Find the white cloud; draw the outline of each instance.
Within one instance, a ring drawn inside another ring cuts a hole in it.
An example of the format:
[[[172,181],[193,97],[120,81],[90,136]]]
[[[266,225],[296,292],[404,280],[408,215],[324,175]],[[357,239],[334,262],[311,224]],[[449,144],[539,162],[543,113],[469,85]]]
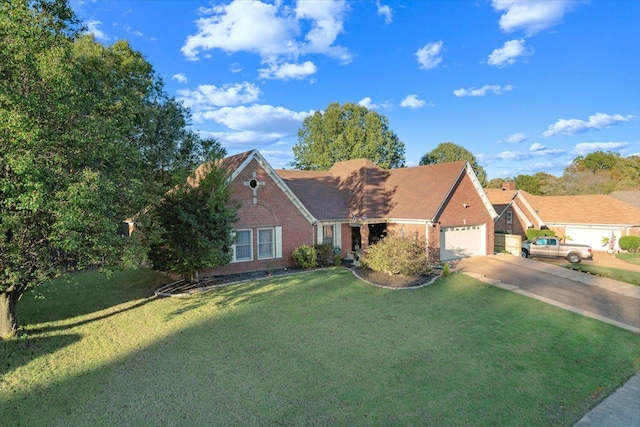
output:
[[[219,49],[228,53],[247,52],[259,55],[264,63],[273,69],[284,70],[282,74],[267,72],[271,79],[281,75],[285,78],[293,78],[292,73],[300,78],[308,73],[310,69],[308,62],[302,65],[303,72],[298,68],[292,71],[288,60],[307,54],[323,54],[349,63],[351,55],[346,48],[334,44],[338,35],[343,32],[343,21],[346,15],[347,5],[345,1],[298,2],[294,10],[278,1],[273,4],[264,3],[260,1],[248,1],[236,0],[227,5],[215,6],[209,9],[201,9],[201,13],[205,15],[196,21],[197,30],[196,34],[188,36],[181,50],[188,60],[197,60],[203,52]],[[305,34],[301,28],[310,28]]]
[[[509,135],[505,140],[501,140],[497,141],[500,143],[502,142],[513,143],[519,143],[527,140],[527,135],[523,132],[519,132]]]
[[[580,143],[575,146],[572,152],[577,155],[581,155],[583,156],[596,151],[615,151],[626,147],[630,144],[627,142],[593,142],[589,143]]]
[[[619,114],[611,115],[604,113],[597,113],[588,117],[588,121],[585,121],[577,119],[560,119],[555,123],[549,126],[548,130],[541,135],[546,138],[560,134],[568,134],[568,135],[585,132],[591,130],[605,128],[623,122],[628,122],[634,120],[636,117],[632,115],[623,116]]]
[[[401,107],[406,107],[414,109],[415,108],[419,108],[425,105],[425,101],[423,100],[418,99],[417,95],[413,94],[410,94],[403,99],[400,104]]]
[[[546,149],[546,147],[538,142],[534,142],[530,147],[530,151],[535,152],[537,152],[542,151]]]
[[[184,84],[188,83],[188,79],[184,73],[173,74],[172,78],[180,83]]]
[[[504,151],[497,154],[495,158],[499,160],[505,160],[509,161],[514,160],[527,160],[533,158],[552,156],[558,156],[562,154],[565,154],[565,150],[561,149],[550,149],[541,144],[536,142],[530,146],[529,151]]]
[[[500,27],[504,32],[508,33],[522,29],[528,37],[540,31],[544,30],[561,22],[565,14],[569,12],[577,2],[573,0],[492,0],[492,5],[495,10],[503,13],[500,18],[499,23]]]
[[[338,58],[344,62],[349,62],[351,57],[346,48],[333,45],[337,37],[343,30],[343,24],[348,6],[345,0],[340,0],[336,1],[298,1],[296,5],[295,15],[300,20],[310,20],[311,30],[306,34],[305,39],[308,43],[300,48],[303,53],[319,53]]]
[[[228,84],[218,88],[214,85],[201,85],[195,90],[178,90],[177,93],[179,95],[178,99],[187,107],[197,111],[254,102],[258,99],[260,92],[259,88],[252,83],[245,82],[236,84]]]
[[[428,70],[437,67],[441,63],[442,59],[441,53],[443,48],[443,42],[441,41],[432,43],[428,43],[422,48],[418,50],[415,54],[420,65],[420,69]]]
[[[202,113],[201,120],[212,120],[217,123],[222,124],[235,131],[250,131],[275,135],[282,137],[295,134],[299,128],[303,120],[311,113],[307,112],[297,112],[289,110],[283,107],[276,107],[269,105],[263,105],[256,104],[249,106],[226,107]]]
[[[314,63],[310,61],[307,61],[302,64],[287,63],[279,64],[271,64],[266,68],[259,69],[259,77],[265,79],[276,79],[283,80],[296,79],[300,80],[316,73],[317,69]]]
[[[382,5],[379,0],[377,0],[376,5],[377,3],[377,8],[378,14],[384,16],[385,20],[385,24],[386,22],[388,24],[392,22],[392,10],[390,6],[386,5]]]
[[[512,40],[505,42],[502,48],[495,49],[489,56],[487,61],[489,65],[500,67],[503,67],[507,65],[511,65],[515,63],[519,57],[531,56],[531,51],[525,51],[525,42],[522,38],[518,40]]]
[[[358,102],[358,105],[362,106],[368,109],[376,109],[380,107],[378,104],[373,103],[371,98],[369,97],[365,97]]]
[[[259,54],[266,57],[270,55],[286,53],[294,49],[293,42],[291,36],[297,29],[296,21],[290,16],[278,16],[278,10],[276,6],[258,1],[235,1],[227,5],[214,6],[210,9],[202,9],[200,13],[214,16],[202,17],[196,21],[197,33],[189,36],[181,50],[188,59],[196,59],[201,52],[216,49],[220,49],[230,53],[241,51],[247,51]]]
[[[101,21],[95,20],[91,20],[93,21],[88,21],[85,23],[87,27],[87,33],[92,34],[95,38],[96,39],[102,41],[108,41],[109,37],[102,31],[98,28],[102,23]]]
[[[498,85],[485,85],[480,88],[470,88],[466,89],[462,88],[453,91],[453,94],[457,97],[475,96],[479,97],[483,97],[489,92],[496,94],[501,94],[506,91],[510,91],[514,88],[510,85],[507,85],[503,87]]]

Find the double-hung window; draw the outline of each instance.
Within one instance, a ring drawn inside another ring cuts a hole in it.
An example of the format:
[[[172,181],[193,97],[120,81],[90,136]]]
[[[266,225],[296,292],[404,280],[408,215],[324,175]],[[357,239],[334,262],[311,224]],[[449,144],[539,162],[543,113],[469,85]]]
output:
[[[234,247],[234,257],[233,261],[237,262],[242,261],[249,261],[253,259],[252,246],[253,239],[252,230],[235,230],[236,241]]]
[[[274,228],[266,228],[264,229],[258,229],[258,259],[265,259],[274,258],[275,241],[274,236]]]
[[[508,224],[512,224],[512,213],[511,211],[507,211],[506,214],[506,219]]]

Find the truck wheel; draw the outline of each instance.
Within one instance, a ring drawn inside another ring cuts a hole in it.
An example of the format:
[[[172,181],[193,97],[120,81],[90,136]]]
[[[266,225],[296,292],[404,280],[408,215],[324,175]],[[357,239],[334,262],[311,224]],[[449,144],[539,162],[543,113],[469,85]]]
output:
[[[522,249],[521,252],[521,257],[526,258],[528,258],[528,254],[529,255],[527,250],[526,249]]]
[[[580,254],[576,253],[571,253],[569,254],[568,254],[567,258],[570,263],[579,263],[581,262],[581,258]]]

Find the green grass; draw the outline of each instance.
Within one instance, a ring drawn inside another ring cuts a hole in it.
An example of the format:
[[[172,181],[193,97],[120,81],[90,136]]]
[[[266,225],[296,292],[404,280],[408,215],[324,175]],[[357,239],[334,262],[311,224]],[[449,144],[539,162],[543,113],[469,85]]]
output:
[[[626,262],[637,265],[640,265],[640,253],[619,253],[615,256],[619,259]]]
[[[640,285],[640,273],[621,269],[606,267],[595,266],[583,264],[568,264],[564,267],[571,269],[620,281],[635,285]]]
[[[463,275],[453,275],[419,290],[392,291],[376,288],[357,280],[345,269],[334,268],[222,288],[189,298],[148,298],[149,282],[159,283],[164,279],[146,271],[120,273],[105,284],[94,272],[76,275],[68,282],[57,282],[42,289],[45,300],[24,297],[19,307],[27,337],[0,343],[0,425],[476,425],[570,425],[640,369],[640,335],[489,286]]]

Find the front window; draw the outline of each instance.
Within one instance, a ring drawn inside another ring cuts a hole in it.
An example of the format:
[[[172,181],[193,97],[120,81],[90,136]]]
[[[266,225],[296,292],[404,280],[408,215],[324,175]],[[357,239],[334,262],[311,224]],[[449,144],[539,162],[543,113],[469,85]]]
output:
[[[235,254],[235,261],[249,261],[253,259],[252,252],[252,230],[237,230],[236,233]]]
[[[258,229],[258,259],[265,259],[274,257],[274,230],[271,228],[267,229]]]
[[[507,222],[508,224],[512,224],[512,212],[510,211],[509,210],[506,214]]]
[[[324,225],[323,228],[323,243],[325,244],[329,244],[333,245],[334,243],[334,225]]]

